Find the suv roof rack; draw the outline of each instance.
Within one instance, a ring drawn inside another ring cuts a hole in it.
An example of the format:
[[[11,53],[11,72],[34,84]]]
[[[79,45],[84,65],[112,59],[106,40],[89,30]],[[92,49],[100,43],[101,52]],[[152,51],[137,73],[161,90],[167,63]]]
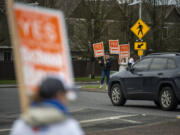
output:
[[[176,52],[165,52],[161,53],[152,53],[148,55],[162,55],[175,56],[180,56],[180,53]]]

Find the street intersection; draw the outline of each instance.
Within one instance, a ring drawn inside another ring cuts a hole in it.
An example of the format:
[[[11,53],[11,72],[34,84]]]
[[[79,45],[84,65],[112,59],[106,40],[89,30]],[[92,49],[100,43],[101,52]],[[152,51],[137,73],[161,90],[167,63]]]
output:
[[[112,106],[112,105],[106,92],[88,92],[81,89],[78,93],[78,99],[74,102],[69,104],[70,111],[73,117],[79,121],[86,133],[93,134],[101,132],[105,133],[106,132],[114,131],[132,128],[136,128],[144,126],[152,125],[161,124],[177,121],[177,117],[180,113],[180,106],[174,111],[163,111],[156,107],[153,102],[149,101],[127,101],[126,105],[122,107],[118,107]],[[18,118],[20,112],[19,101],[18,97],[17,88],[0,88],[0,135],[7,135],[9,132],[12,124],[15,119]]]

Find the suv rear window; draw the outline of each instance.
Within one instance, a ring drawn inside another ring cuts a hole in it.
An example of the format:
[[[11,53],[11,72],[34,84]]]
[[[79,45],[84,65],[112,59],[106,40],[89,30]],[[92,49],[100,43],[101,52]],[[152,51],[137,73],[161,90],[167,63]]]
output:
[[[180,56],[177,56],[175,60],[176,60],[176,67],[177,65],[179,69],[180,65]]]
[[[172,69],[176,68],[176,65],[175,60],[171,59],[168,59],[167,67],[168,69]]]
[[[166,68],[167,60],[167,58],[154,58],[151,65],[150,66],[150,70],[162,70]]]
[[[147,70],[151,62],[152,58],[146,58],[144,59],[143,59],[135,64],[133,67],[136,72],[145,71]]]

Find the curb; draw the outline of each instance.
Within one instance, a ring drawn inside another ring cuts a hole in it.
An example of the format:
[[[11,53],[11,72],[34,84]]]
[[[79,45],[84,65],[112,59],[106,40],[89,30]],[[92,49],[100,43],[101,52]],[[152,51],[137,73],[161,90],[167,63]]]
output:
[[[18,85],[14,84],[0,84],[0,88],[18,88]],[[99,82],[75,82],[75,85],[88,85],[99,84]]]
[[[96,89],[84,88],[83,89],[81,88],[80,87],[79,91],[88,92],[94,92],[103,93],[107,93],[107,91],[100,89]]]
[[[17,88],[19,86],[15,84],[10,85],[12,84],[2,84],[1,86],[0,84],[0,88]]]
[[[75,85],[88,85],[95,84],[99,84],[99,82],[75,82]]]
[[[80,88],[79,87],[79,91],[90,92],[97,92],[102,93],[106,93],[108,92],[101,89],[94,89],[82,88],[84,89]],[[0,85],[0,88],[18,88],[18,85]]]

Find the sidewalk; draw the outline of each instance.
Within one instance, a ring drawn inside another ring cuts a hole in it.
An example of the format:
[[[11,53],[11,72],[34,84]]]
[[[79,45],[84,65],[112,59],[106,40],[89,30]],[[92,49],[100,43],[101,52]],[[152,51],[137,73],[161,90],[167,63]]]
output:
[[[76,87],[77,86],[82,85],[95,85],[100,83],[98,82],[75,82]],[[0,84],[0,88],[16,88],[19,86],[16,84]]]
[[[0,88],[16,88],[19,87],[15,84],[0,84]]]
[[[131,127],[123,129],[117,129],[110,131],[95,132],[87,133],[87,135],[180,135],[180,120],[174,120],[176,121],[171,121],[162,123],[158,123],[146,125],[134,127]]]

